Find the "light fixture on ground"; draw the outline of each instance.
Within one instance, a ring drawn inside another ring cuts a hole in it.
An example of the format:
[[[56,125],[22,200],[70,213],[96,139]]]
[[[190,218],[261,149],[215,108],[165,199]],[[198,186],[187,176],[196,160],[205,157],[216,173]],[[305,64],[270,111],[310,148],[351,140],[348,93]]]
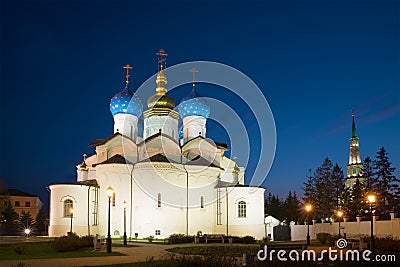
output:
[[[68,233],[72,234],[72,229],[73,219],[74,209],[72,208],[69,209],[70,219],[70,232]]]
[[[338,236],[339,240],[341,237],[341,230],[340,232],[341,226],[340,226],[342,215],[343,217],[343,211],[339,210],[338,212],[337,210],[337,214],[339,226],[338,229],[339,229]]]
[[[24,228],[24,233],[27,238],[29,237],[31,233],[31,229],[27,228],[25,230]]]
[[[111,211],[111,199],[114,193],[114,189],[110,186],[106,189],[108,200],[108,232],[107,236],[106,245],[107,253],[111,253],[112,251],[112,247],[111,249],[112,244],[110,231],[111,217],[110,215]]]
[[[123,208],[124,224],[124,228],[123,243],[124,246],[127,246],[127,242],[126,227],[126,213],[127,203],[125,200],[122,204]]]
[[[373,231],[373,205],[375,204],[376,200],[376,196],[374,194],[370,193],[367,197],[367,202],[368,202],[370,206],[371,223],[371,227],[370,244],[370,249],[371,251],[374,250],[375,244],[374,236]]]
[[[309,215],[312,209],[312,205],[310,204],[306,204],[305,207],[305,209],[307,213],[306,219],[307,221],[307,238],[306,236],[307,241],[307,245],[310,245],[310,241],[309,228]]]

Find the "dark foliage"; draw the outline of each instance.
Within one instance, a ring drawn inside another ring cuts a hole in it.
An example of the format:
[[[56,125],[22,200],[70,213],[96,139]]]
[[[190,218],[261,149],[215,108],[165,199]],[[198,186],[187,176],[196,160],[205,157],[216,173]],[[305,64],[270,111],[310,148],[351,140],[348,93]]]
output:
[[[168,244],[178,244],[189,243],[193,243],[195,238],[195,236],[186,235],[182,234],[171,234],[168,238]]]
[[[86,236],[80,237],[73,233],[74,234],[69,234],[68,236],[64,236],[56,238],[52,242],[52,246],[56,252],[62,252],[75,251],[84,248],[93,246],[93,236]]]

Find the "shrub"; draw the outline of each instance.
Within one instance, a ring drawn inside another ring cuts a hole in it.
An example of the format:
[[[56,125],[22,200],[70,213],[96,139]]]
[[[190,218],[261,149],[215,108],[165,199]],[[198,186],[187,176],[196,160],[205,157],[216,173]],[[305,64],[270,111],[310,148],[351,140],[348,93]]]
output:
[[[387,237],[383,238],[375,238],[375,245],[376,249],[387,251],[399,251],[400,253],[400,240],[396,240],[391,237]]]
[[[317,233],[316,237],[318,241],[319,241],[323,244],[330,243],[332,239],[332,235],[328,233]]]
[[[241,243],[246,244],[251,244],[255,243],[255,238],[252,236],[245,236],[241,238]]]
[[[15,265],[13,263],[12,267],[29,267],[32,265],[28,264],[25,263],[21,261],[19,263]]]
[[[17,246],[14,248],[14,252],[19,255],[26,253],[25,252],[23,248],[19,246]]]
[[[171,234],[168,238],[168,244],[178,244],[189,243],[193,243],[195,238],[195,236],[186,235],[182,234]]]
[[[154,241],[154,236],[151,235],[148,237],[147,238],[150,244],[151,242],[152,244],[153,239]]]
[[[93,237],[91,236],[86,236],[80,237],[75,234],[69,234],[68,236],[64,236],[56,238],[52,242],[52,246],[56,252],[62,252],[75,251],[84,248],[93,246]]]

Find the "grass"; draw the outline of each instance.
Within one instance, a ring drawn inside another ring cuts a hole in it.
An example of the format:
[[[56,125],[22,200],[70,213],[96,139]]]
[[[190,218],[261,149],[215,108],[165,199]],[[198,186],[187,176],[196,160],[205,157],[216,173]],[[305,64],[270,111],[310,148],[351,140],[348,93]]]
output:
[[[0,260],[18,260],[33,259],[56,258],[70,258],[87,257],[110,256],[115,256],[124,255],[124,254],[116,252],[109,254],[105,252],[94,252],[92,248],[83,249],[78,251],[66,252],[61,252],[57,253],[51,246],[51,242],[40,242],[36,243],[26,243],[8,244],[0,245]]]
[[[182,247],[175,247],[167,250],[168,252],[177,253],[185,255],[195,255],[208,256],[212,256],[219,257],[217,256],[238,257],[242,257],[244,253],[257,253],[260,249],[259,245],[250,245],[244,246],[245,245],[222,246],[218,246],[204,246]]]

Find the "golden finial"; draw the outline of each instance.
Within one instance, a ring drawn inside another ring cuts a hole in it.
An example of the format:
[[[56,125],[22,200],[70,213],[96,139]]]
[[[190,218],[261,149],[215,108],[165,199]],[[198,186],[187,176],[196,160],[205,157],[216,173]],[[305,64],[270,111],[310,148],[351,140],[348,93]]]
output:
[[[129,64],[126,65],[122,68],[126,69],[126,77],[125,75],[126,79],[126,85],[128,85],[129,81],[129,76],[130,78],[129,71],[131,69],[133,69],[133,67]]]
[[[158,63],[159,71],[161,71],[166,68],[166,58],[168,55],[165,51],[164,49],[160,49],[156,54],[158,57]]]
[[[86,154],[83,154],[83,161],[80,167],[80,171],[82,171],[86,172],[90,169],[89,168],[86,163],[85,161],[87,156]]]
[[[199,71],[197,69],[193,68],[192,69],[188,71],[192,72],[192,86],[195,87],[195,74]]]
[[[351,109],[352,115],[353,118],[354,116],[354,108]]]

